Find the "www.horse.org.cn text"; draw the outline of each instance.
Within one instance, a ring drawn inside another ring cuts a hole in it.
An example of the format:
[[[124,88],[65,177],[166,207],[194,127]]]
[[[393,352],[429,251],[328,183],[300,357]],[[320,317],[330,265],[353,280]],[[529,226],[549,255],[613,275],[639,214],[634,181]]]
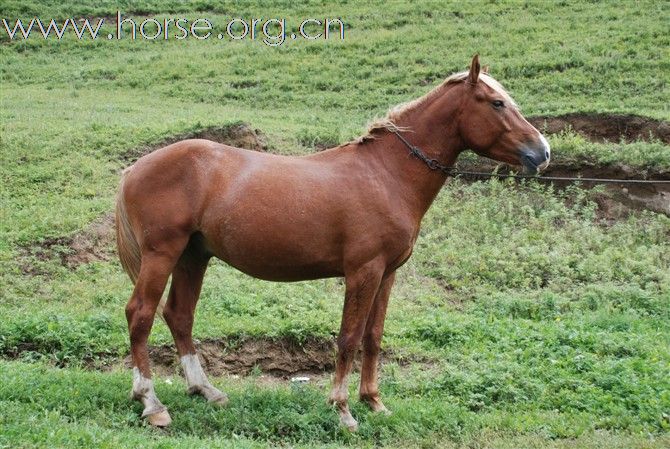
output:
[[[219,23],[207,18],[142,18],[125,17],[118,10],[115,18],[67,18],[62,20],[34,18],[29,20],[15,19],[1,19],[4,29],[0,28],[0,33],[6,32],[10,40],[26,40],[31,38],[39,38],[60,40],[69,33],[78,39],[137,40],[177,40],[194,39],[198,40],[215,39],[226,41],[258,40],[266,45],[275,47],[292,40],[344,40],[345,26],[340,18],[308,18],[301,21],[294,26],[288,24],[286,18],[231,18]]]

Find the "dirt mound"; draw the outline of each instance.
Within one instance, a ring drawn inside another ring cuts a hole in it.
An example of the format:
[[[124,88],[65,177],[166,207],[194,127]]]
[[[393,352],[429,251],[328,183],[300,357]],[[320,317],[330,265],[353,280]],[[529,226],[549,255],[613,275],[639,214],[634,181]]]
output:
[[[604,193],[594,195],[594,200],[599,206],[599,215],[605,222],[611,222],[624,217],[635,211],[642,210],[649,210],[670,216],[670,184],[641,184],[609,183],[603,184]],[[568,164],[552,163],[541,175],[550,177],[591,178],[603,178],[627,180],[631,179],[670,180],[670,171],[658,170],[642,170],[619,164],[604,166],[585,164],[578,166]],[[458,170],[488,173],[495,171],[501,174],[505,174],[518,171],[518,167],[512,167],[505,164],[501,164],[485,159],[478,159],[473,161],[461,162],[457,165]],[[550,182],[560,189],[564,188],[575,183],[574,181],[549,181],[537,179],[541,182]],[[591,189],[599,183],[580,180],[579,185],[585,189]],[[462,179],[467,182],[489,179],[463,175]]]
[[[317,374],[331,371],[334,366],[335,345],[333,340],[312,338],[301,344],[288,338],[250,338],[235,342],[223,340],[209,340],[196,344],[203,366],[208,374],[215,376],[226,374],[249,375],[256,367],[266,374],[283,378],[298,374]],[[151,346],[149,350],[152,367],[156,372],[165,375],[177,374],[181,368],[177,353],[173,345],[163,346]],[[132,364],[130,356],[124,359],[124,366],[130,368]]]
[[[670,122],[635,115],[613,114],[601,114],[571,113],[558,116],[537,116],[529,118],[529,122],[541,131],[551,134],[559,133],[570,129],[593,141],[608,141],[612,142],[642,140],[659,140],[666,144],[670,144]]]
[[[128,150],[120,156],[120,160],[127,164],[132,163],[142,156],[150,153],[155,150],[179,141],[189,139],[205,139],[236,147],[257,151],[267,151],[269,147],[265,136],[259,129],[255,129],[246,123],[237,123],[229,125],[205,128],[197,131],[177,135],[169,137],[155,144],[145,146]]]
[[[258,373],[267,381],[282,381],[298,375],[318,379],[322,379],[334,371],[337,350],[334,338],[324,337],[310,337],[303,343],[289,337],[242,337],[244,338],[211,339],[200,342],[196,340],[196,347],[203,367],[208,375],[215,376],[229,375],[242,376]],[[183,375],[178,354],[173,344],[156,346],[148,345],[152,372],[162,377],[179,376]],[[120,358],[115,354],[104,352],[85,356],[81,361],[81,366],[89,370],[110,371],[128,369],[132,367],[132,360],[130,355]],[[406,353],[391,349],[382,349],[380,357],[381,363],[394,362],[401,367],[419,364],[428,367],[435,365],[436,360],[429,356]],[[20,359],[28,353],[33,360],[37,354],[49,355],[50,349],[33,341],[24,341],[0,354],[0,358],[13,360]],[[75,360],[57,359],[47,357],[56,367],[68,367]],[[354,361],[354,369],[359,371],[361,367],[361,352],[360,347]]]
[[[95,261],[104,261],[111,260],[114,256],[115,235],[114,230],[114,215],[110,213],[100,217],[92,222],[84,229],[70,236],[46,238],[39,242],[21,247],[20,252],[24,261],[21,265],[23,273],[34,275],[45,274],[34,261],[40,261],[59,260],[62,265],[71,269],[83,264]]]
[[[602,217],[611,221],[624,217],[632,210],[649,210],[670,216],[670,184],[622,184],[604,184],[604,194],[597,194],[594,199],[599,204],[599,212]],[[622,179],[647,179],[670,180],[670,172],[652,172],[641,175],[640,171],[624,165],[615,165],[603,167],[591,166],[576,167],[567,165],[549,166],[544,174],[548,176],[565,177],[584,177]],[[591,182],[582,182],[583,188],[592,188],[597,183]],[[554,184],[560,187],[564,187],[572,183],[568,182],[554,181]]]
[[[64,261],[67,266],[74,267],[81,264],[88,263],[99,260],[109,260],[114,257],[115,232],[114,231],[114,215],[110,213],[95,220],[81,232],[74,234],[68,244],[71,252],[65,256]]]
[[[265,337],[255,337],[237,340],[213,339],[195,343],[204,368],[209,375],[220,376],[225,374],[245,376],[257,370],[267,377],[278,379],[285,379],[298,375],[306,375],[310,377],[318,377],[332,372],[335,366],[336,346],[334,339],[312,337],[302,343],[286,337],[275,338]],[[162,376],[181,375],[181,365],[174,345],[149,346],[149,353],[153,371]],[[418,363],[428,366],[435,362],[431,358],[403,355],[387,348],[381,354],[382,363],[387,360],[393,360],[401,366]],[[360,370],[361,354],[359,349],[354,362],[355,369]],[[123,367],[128,368],[132,367],[132,359],[129,354],[123,361]],[[115,369],[119,364],[106,365],[103,369]]]

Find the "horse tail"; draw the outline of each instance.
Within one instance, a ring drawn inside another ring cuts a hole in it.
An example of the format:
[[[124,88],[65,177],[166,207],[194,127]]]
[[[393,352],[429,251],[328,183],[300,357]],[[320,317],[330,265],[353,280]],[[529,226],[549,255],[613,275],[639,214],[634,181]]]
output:
[[[123,192],[126,175],[129,169],[125,169],[123,173],[116,199],[116,213],[115,217],[117,245],[118,253],[121,264],[124,270],[129,276],[134,285],[139,277],[141,262],[141,255],[139,243],[132,229],[127,212]]]
[[[141,264],[141,253],[139,243],[132,229],[126,209],[123,193],[124,184],[126,175],[130,169],[130,167],[123,172],[116,200],[116,216],[115,214],[117,246],[119,258],[124,271],[128,274],[133,284],[135,284],[139,276]],[[163,295],[157,307],[157,315],[164,320],[163,311],[165,305],[167,301],[167,296]]]

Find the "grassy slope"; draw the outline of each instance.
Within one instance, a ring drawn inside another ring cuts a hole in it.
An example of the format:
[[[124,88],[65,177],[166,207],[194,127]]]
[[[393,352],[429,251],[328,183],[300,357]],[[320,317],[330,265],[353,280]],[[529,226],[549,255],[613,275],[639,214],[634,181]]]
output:
[[[662,33],[668,13],[659,5],[534,4],[524,10],[517,5],[421,4],[311,6],[293,10],[279,3],[272,7],[240,6],[235,16],[342,17],[351,27],[345,42],[295,42],[274,50],[256,42],[45,42],[40,40],[0,45],[2,178],[0,348],[4,352],[28,342],[35,351],[24,354],[24,362],[49,361],[70,367],[91,356],[112,357],[127,350],[123,310],[130,286],[115,262],[97,262],[69,271],[53,260],[32,261],[45,275],[22,276],[19,246],[75,231],[111,208],[122,153],[131,148],[186,130],[238,120],[248,121],[268,134],[274,152],[302,153],[317,143],[335,143],[360,133],[364,123],[391,105],[418,96],[449,73],[463,68],[473,51],[480,51],[528,114],[586,111],[630,112],[667,119],[667,36]],[[386,343],[397,351],[429,358],[429,366],[387,367],[382,387],[396,413],[391,419],[373,418],[357,407],[363,425],[359,436],[341,435],[319,389],[311,387],[304,392],[254,387],[250,381],[232,382],[233,409],[217,412],[180,395],[181,384],[161,387],[177,421],[167,436],[141,428],[136,411],[125,399],[129,376],[48,369],[37,363],[0,362],[1,444],[16,444],[29,437],[33,443],[143,445],[148,436],[154,445],[194,444],[251,446],[267,440],[330,445],[431,445],[445,442],[503,446],[550,444],[568,448],[571,443],[605,447],[667,445],[665,413],[670,413],[670,328],[670,219],[645,213],[607,228],[596,223],[592,201],[568,191],[569,206],[553,191],[535,186],[520,190],[502,183],[447,186],[428,216],[412,261],[402,270],[389,315]],[[196,328],[196,336],[286,335],[298,338],[336,333],[343,288],[334,280],[289,284],[262,283],[242,276],[221,264],[215,264],[208,274]],[[557,159],[621,160],[642,167],[670,167],[670,149],[662,144],[594,145],[569,136],[553,139]],[[103,15],[116,11],[114,4],[99,2],[87,6],[6,2],[5,17]],[[216,10],[216,5],[145,2],[121,10],[152,13]],[[170,342],[163,324],[156,326],[153,342]],[[208,16],[222,21],[222,15],[188,13],[192,17]]]

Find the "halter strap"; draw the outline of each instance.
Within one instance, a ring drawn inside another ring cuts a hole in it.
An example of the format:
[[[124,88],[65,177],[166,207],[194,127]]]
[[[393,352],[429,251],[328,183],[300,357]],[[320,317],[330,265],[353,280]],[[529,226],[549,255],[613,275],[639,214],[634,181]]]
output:
[[[448,176],[453,174],[453,168],[442,164],[436,159],[430,158],[418,147],[413,145],[402,136],[398,131],[394,129],[392,131],[402,142],[410,151],[410,155],[414,156],[423,162],[432,170],[438,170],[444,174]]]

